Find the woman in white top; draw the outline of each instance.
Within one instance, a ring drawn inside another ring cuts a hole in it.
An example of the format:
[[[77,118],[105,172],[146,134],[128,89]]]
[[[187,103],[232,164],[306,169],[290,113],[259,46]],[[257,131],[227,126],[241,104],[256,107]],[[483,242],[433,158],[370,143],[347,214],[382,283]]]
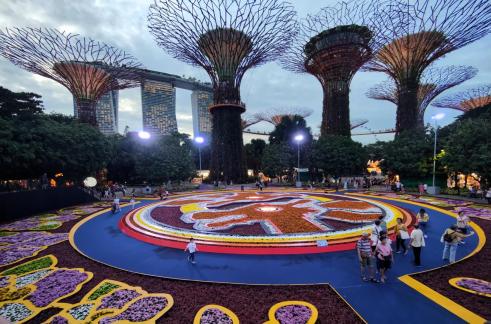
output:
[[[419,228],[419,224],[415,224],[414,229],[411,233],[410,238],[410,245],[413,251],[414,257],[414,264],[418,267],[422,266],[421,265],[421,251],[424,246],[425,248],[425,241],[423,231]]]
[[[188,261],[194,264],[196,263],[194,259],[195,257],[195,252],[197,251],[197,247],[195,242],[193,238],[192,237],[184,250],[189,252]]]

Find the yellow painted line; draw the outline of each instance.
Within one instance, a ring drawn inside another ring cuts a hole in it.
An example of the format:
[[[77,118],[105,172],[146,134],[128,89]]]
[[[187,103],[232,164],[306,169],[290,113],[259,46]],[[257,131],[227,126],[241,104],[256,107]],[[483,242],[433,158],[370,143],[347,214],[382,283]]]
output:
[[[408,275],[403,276],[398,278],[403,282],[423,295],[427,298],[434,302],[465,321],[469,323],[486,323],[486,319],[485,319],[462,306],[456,303],[450,299],[444,296]]]
[[[205,208],[201,207],[200,207],[198,203],[192,203],[190,204],[182,205],[180,208],[181,211],[184,215],[184,213],[188,213],[197,211],[206,210]]]
[[[328,202],[333,200],[334,199],[324,197],[314,196],[306,196],[305,198],[313,199],[323,202]]]

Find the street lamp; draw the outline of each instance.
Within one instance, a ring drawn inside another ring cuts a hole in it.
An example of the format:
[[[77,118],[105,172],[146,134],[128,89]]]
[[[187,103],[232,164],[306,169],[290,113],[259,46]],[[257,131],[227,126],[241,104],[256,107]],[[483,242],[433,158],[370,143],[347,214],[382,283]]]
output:
[[[434,129],[435,136],[434,141],[434,147],[433,166],[433,175],[432,184],[433,194],[437,194],[435,187],[435,182],[436,162],[436,155],[437,141],[438,121],[444,118],[445,114],[443,113],[439,113],[431,117],[435,122]]]
[[[304,139],[304,135],[302,134],[298,134],[294,136],[294,141],[297,142],[297,179],[296,186],[299,187],[301,186],[300,175],[300,145],[301,143]]]
[[[201,153],[201,146],[204,142],[204,138],[200,136],[196,136],[194,140],[197,144],[199,152],[199,167],[200,171],[202,170]]]

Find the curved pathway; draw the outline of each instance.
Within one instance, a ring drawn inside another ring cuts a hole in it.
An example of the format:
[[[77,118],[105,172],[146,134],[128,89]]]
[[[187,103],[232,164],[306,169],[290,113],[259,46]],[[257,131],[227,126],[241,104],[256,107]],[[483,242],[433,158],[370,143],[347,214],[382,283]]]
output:
[[[417,268],[413,266],[411,252],[406,256],[396,254],[395,263],[389,274],[389,280],[385,285],[365,283],[360,280],[358,260],[355,251],[336,252],[323,254],[289,255],[236,255],[207,253],[197,254],[197,265],[192,265],[186,261],[187,255],[182,251],[174,249],[156,246],[136,240],[125,235],[118,229],[118,220],[130,207],[125,207],[119,215],[112,215],[108,212],[90,217],[76,225],[71,231],[71,243],[79,252],[92,259],[109,266],[147,275],[188,280],[235,283],[242,284],[303,284],[330,283],[366,321],[384,323],[395,322],[410,323],[423,321],[437,323],[456,323],[463,322],[460,318],[430,300],[398,279],[398,277],[415,272],[442,266],[441,254],[444,245],[440,243],[441,235],[445,228],[455,223],[455,219],[446,213],[425,206],[430,212],[431,221],[427,229],[428,239],[422,253],[423,268]],[[460,259],[469,254],[478,246],[479,238],[475,235],[466,239],[466,244],[459,247],[457,256]],[[405,201],[396,201],[379,197],[366,197],[399,206],[416,213],[421,207],[413,202]],[[154,201],[143,201],[147,204]]]

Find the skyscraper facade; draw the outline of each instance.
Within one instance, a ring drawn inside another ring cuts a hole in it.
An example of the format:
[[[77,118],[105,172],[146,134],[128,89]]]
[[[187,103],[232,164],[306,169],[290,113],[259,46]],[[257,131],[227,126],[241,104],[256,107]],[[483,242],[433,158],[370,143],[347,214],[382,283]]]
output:
[[[158,135],[168,135],[177,132],[176,107],[176,89],[171,83],[149,80],[145,80],[141,86],[142,111],[143,115],[143,129],[150,133]]]
[[[96,113],[97,127],[103,134],[108,135],[112,135],[118,133],[118,111],[119,107],[118,103],[119,91],[117,90],[113,90],[103,95],[98,101],[96,107]],[[74,105],[74,114],[75,118],[78,118],[79,114],[75,97],[73,101]]]
[[[210,136],[212,129],[212,124],[211,115],[209,111],[209,107],[213,102],[213,93],[209,91],[198,90],[194,90],[191,95],[193,123],[193,128],[194,136],[200,135],[201,136]]]

